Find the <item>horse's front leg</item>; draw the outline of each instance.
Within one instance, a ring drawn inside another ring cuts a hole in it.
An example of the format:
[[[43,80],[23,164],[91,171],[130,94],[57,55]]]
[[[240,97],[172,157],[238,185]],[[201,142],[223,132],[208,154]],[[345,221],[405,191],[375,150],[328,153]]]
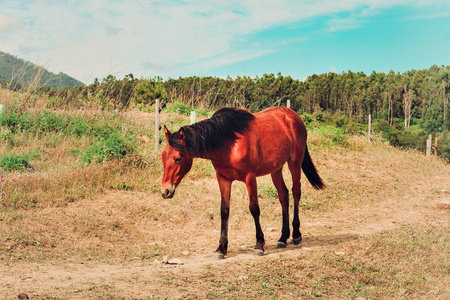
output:
[[[232,182],[221,176],[217,173],[217,177],[221,194],[221,233],[219,242],[219,246],[216,251],[218,259],[224,259],[227,253],[228,241],[228,224],[230,204],[231,186]]]
[[[256,177],[250,173],[246,178],[246,184],[249,196],[249,205],[250,211],[254,219],[256,232],[256,243],[255,248],[253,254],[256,255],[263,255],[264,251],[264,243],[265,245],[264,235],[260,223],[260,210],[258,202],[257,188],[257,184]]]

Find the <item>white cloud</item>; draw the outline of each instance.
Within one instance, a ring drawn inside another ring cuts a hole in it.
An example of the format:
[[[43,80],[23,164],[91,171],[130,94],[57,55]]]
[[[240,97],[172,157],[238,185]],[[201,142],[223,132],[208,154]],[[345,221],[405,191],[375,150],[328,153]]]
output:
[[[0,13],[0,34],[7,33],[18,29],[21,27],[21,23],[19,19],[15,17],[13,17],[2,15]]]
[[[328,23],[330,31],[346,30],[359,26],[362,18],[375,14],[381,9],[395,5],[431,5],[434,1],[378,0],[270,1],[266,0],[222,1],[215,0],[209,1],[110,1],[106,0],[58,1],[43,0],[39,1],[23,1],[15,6],[15,0],[1,6],[10,17],[0,14],[0,33],[16,31],[14,35],[0,36],[0,50],[34,61],[38,58],[51,58],[51,65],[46,67],[58,72],[63,71],[83,81],[91,81],[95,76],[100,78],[112,72],[120,77],[131,72],[136,76],[171,76],[193,72],[200,66],[205,70],[254,58],[278,51],[283,44],[281,41],[270,44],[259,44],[251,39],[254,35],[267,29],[316,17],[354,11],[360,9],[359,13],[350,13],[348,18],[335,16]],[[303,39],[299,34],[298,38],[293,37],[290,41]]]

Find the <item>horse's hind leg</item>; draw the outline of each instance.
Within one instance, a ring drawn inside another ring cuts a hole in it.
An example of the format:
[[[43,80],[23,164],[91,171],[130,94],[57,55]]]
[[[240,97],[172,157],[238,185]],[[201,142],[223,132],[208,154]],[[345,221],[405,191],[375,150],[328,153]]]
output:
[[[287,244],[287,240],[290,236],[289,221],[289,199],[288,190],[285,184],[282,174],[282,169],[281,169],[271,174],[272,180],[276,188],[278,193],[279,201],[282,207],[282,233],[280,238],[277,244],[277,248],[285,248]]]
[[[297,161],[289,161],[288,164],[292,177],[293,185],[292,189],[294,201],[294,206],[293,223],[292,221],[293,229],[293,233],[292,235],[294,244],[297,245],[301,242],[302,236],[300,230],[299,208],[299,204],[301,196],[301,181],[300,183],[301,175],[301,164]]]

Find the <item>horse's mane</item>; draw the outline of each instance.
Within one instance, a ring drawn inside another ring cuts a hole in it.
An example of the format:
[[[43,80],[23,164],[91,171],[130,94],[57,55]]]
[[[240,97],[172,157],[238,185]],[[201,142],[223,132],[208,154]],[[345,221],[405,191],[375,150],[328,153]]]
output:
[[[169,140],[169,144],[175,149],[183,153],[187,151],[187,154],[198,157],[204,157],[210,151],[220,148],[228,140],[235,140],[238,138],[236,133],[243,134],[249,130],[250,122],[254,119],[254,115],[246,110],[242,109],[225,107],[215,112],[211,118],[188,126],[183,126],[182,128],[185,138],[185,147],[180,141],[178,132],[173,133]]]

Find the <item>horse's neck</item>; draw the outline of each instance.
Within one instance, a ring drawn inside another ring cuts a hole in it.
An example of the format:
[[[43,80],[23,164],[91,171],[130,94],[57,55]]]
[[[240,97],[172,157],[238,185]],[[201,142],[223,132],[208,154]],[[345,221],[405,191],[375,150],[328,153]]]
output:
[[[221,163],[219,164],[225,163],[229,163],[231,150],[235,142],[233,141],[228,141],[230,142],[225,142],[225,144],[220,148],[211,151],[207,153],[206,154],[205,156],[201,157],[200,156],[197,158],[201,158],[205,159],[210,160],[214,163]]]

